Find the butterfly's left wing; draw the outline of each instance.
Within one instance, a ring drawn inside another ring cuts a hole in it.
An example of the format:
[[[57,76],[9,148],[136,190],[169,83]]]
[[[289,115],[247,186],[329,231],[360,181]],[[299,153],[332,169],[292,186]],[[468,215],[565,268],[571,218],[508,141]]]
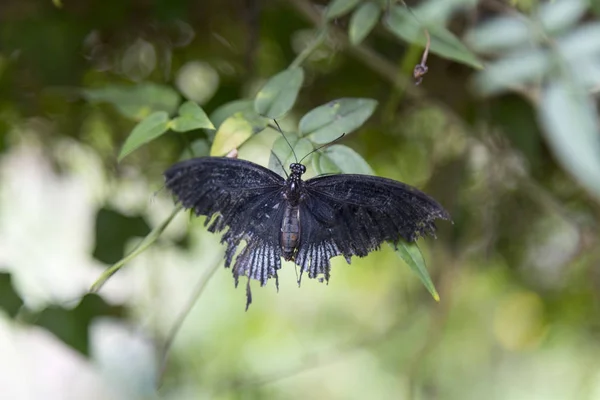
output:
[[[403,183],[384,178],[365,175],[342,174],[313,178],[304,183],[304,200],[300,209],[301,232],[298,251],[295,260],[303,272],[308,272],[310,278],[322,275],[328,280],[330,267],[329,258],[342,254],[349,263],[353,255],[361,257],[378,248],[385,241],[396,245],[400,239],[414,241],[420,236],[435,234],[434,219],[450,219],[449,214],[433,199],[417,189]]]
[[[207,215],[206,224],[210,223],[209,232],[220,232],[228,228],[221,241],[227,243],[225,266],[229,266],[241,241],[246,241],[246,245],[237,257],[233,267],[233,274],[237,284],[239,276],[247,276],[260,281],[263,286],[271,276],[277,278],[277,270],[281,268],[279,234],[284,208],[281,195],[284,179],[272,171],[251,162],[237,159],[216,157],[201,157],[181,162],[174,165],[165,172],[166,185],[175,195],[180,203],[187,209],[192,209],[198,215]]]

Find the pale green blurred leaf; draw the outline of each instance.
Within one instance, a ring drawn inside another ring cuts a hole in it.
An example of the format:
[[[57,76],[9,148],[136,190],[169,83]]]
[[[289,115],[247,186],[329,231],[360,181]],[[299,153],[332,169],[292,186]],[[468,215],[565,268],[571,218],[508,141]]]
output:
[[[319,159],[319,170],[323,173],[330,173],[339,172],[347,174],[356,174],[373,175],[373,171],[367,162],[357,153],[352,149],[343,145],[331,145],[321,152]],[[331,165],[336,166],[335,170],[331,170]]]
[[[381,14],[381,10],[374,2],[368,2],[363,4],[352,14],[348,31],[350,42],[354,45],[356,45],[363,41],[364,39],[371,31],[377,23]]]
[[[484,23],[469,31],[464,40],[475,50],[479,52],[495,52],[523,46],[530,45],[532,30],[530,26],[527,22],[515,17],[498,17]]]
[[[597,57],[600,52],[600,23],[590,23],[582,26],[574,31],[567,34],[556,41],[561,53],[564,57],[577,63],[584,59],[593,59],[597,61]]]
[[[304,71],[300,68],[294,68],[285,70],[270,78],[260,91],[257,94],[254,101],[254,108],[257,113],[271,119],[277,119],[289,111],[293,106],[303,82],[304,76]]]
[[[173,119],[170,124],[171,129],[178,132],[184,132],[202,128],[211,129],[215,129],[214,125],[211,122],[202,108],[192,101],[187,101],[180,106],[179,111],[179,116]]]
[[[154,112],[160,111],[164,111],[170,115],[175,113],[180,102],[180,96],[174,89],[168,86],[151,83],[143,83],[133,86],[126,86],[114,85],[96,89],[86,89],[82,90],[83,96],[89,101],[93,103],[105,102],[112,104],[123,116],[136,120],[141,120]]]
[[[299,137],[293,134],[286,134],[286,137],[290,144],[288,144],[283,136],[279,137],[274,141],[269,161],[269,168],[283,176],[285,176],[280,160],[286,170],[286,172],[290,164],[297,161],[290,147],[291,145],[299,160],[308,154],[313,150],[313,146],[310,141]]]
[[[177,73],[176,80],[177,87],[186,99],[191,100],[200,104],[204,104],[213,97],[219,86],[220,78],[216,70],[209,63],[198,61],[190,61],[182,66]]]
[[[268,120],[257,115],[253,112],[238,112],[225,120],[219,127],[216,133],[210,152],[210,156],[223,156],[233,149],[237,149],[253,135],[264,130],[268,123]]]
[[[240,100],[235,100],[220,106],[216,109],[210,114],[210,119],[216,128],[219,128],[222,123],[228,118],[238,112],[248,112],[253,110],[254,101],[249,99],[242,99]]]
[[[492,94],[500,92],[512,86],[517,86],[532,82],[541,79],[551,66],[551,57],[546,51],[533,49],[512,54],[492,64],[487,66],[486,70],[477,75],[475,82],[478,89],[483,94]]]
[[[558,80],[551,83],[546,89],[541,100],[539,111],[540,121],[545,130],[548,142],[551,148],[561,164],[567,170],[592,192],[600,197],[600,130],[595,105],[589,95],[582,89],[567,81]]]
[[[445,58],[457,61],[476,68],[483,68],[483,64],[456,36],[441,25],[435,24],[428,26],[421,26],[415,16],[401,6],[393,6],[386,25],[391,32],[400,38],[410,43],[418,43],[424,47],[426,43],[426,37],[424,29],[426,27],[431,37],[431,52]]]
[[[307,137],[312,141],[316,143],[327,143],[337,138],[344,133],[348,134],[360,127],[372,114],[378,104],[376,100],[363,98],[343,98],[329,102],[310,111],[301,118],[299,125],[300,136]]]
[[[360,0],[332,0],[328,6],[325,15],[326,19],[330,20],[341,16],[347,13],[357,6],[360,2]]]
[[[426,288],[431,294],[434,299],[439,302],[440,298],[438,293],[427,270],[423,256],[416,242],[409,243],[401,240],[398,245],[395,251],[405,262],[418,277]]]
[[[427,25],[437,24],[446,25],[447,21],[455,12],[467,10],[477,5],[477,0],[429,0],[420,2],[418,7],[413,9],[413,13],[417,16],[418,20]]]
[[[167,112],[159,111],[150,115],[136,125],[129,136],[126,140],[122,148],[118,157],[118,161],[120,161],[126,156],[140,147],[145,144],[167,132],[169,125],[169,117]]]
[[[121,61],[121,71],[130,79],[136,81],[142,80],[148,77],[156,67],[157,61],[156,51],[154,45],[139,37],[133,44],[126,49]]]
[[[554,32],[566,29],[574,25],[577,21],[581,19],[589,7],[589,1],[585,0],[556,0],[548,3],[542,4],[538,13],[538,17],[544,28],[548,31]]]

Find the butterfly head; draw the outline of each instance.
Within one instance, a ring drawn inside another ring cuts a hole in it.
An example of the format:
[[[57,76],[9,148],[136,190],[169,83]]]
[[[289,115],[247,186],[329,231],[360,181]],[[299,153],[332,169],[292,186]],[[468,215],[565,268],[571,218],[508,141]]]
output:
[[[303,165],[299,163],[294,163],[290,164],[290,170],[292,174],[293,175],[300,176],[306,172],[306,167]]]

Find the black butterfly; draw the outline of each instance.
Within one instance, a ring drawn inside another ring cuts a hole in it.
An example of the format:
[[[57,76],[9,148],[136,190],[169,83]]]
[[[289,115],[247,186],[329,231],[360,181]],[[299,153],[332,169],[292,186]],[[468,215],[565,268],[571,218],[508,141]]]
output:
[[[245,239],[246,245],[237,257],[233,266],[236,287],[240,276],[248,276],[246,309],[251,302],[250,278],[259,280],[263,286],[274,276],[278,288],[277,272],[281,267],[281,258],[294,261],[300,268],[300,278],[305,271],[311,279],[321,276],[328,280],[330,276],[330,258],[342,254],[349,264],[353,255],[363,257],[386,241],[396,245],[402,239],[410,242],[427,234],[433,235],[435,231],[434,219],[449,219],[449,214],[432,198],[411,186],[389,179],[365,175],[346,174],[322,176],[303,181],[301,177],[306,170],[304,165],[295,162],[290,165],[290,174],[286,179],[272,171],[251,162],[232,158],[202,157],[177,163],[165,172],[166,185],[186,209],[192,209],[198,215],[207,215],[206,223],[210,232],[220,232],[229,227],[220,240],[227,243],[225,266],[229,268],[239,243]]]

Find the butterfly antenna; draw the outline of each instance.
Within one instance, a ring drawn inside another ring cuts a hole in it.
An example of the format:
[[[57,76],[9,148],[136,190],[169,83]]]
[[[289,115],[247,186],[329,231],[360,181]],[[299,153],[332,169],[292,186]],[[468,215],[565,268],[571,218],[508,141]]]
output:
[[[153,202],[160,192],[164,190],[166,186],[166,183],[165,183],[157,190],[153,193],[151,200]]]
[[[289,141],[288,140],[280,126],[276,120],[275,119],[273,120],[277,127],[277,128],[282,135],[285,141],[286,141],[292,152],[296,161],[296,163],[299,163],[298,159],[293,147]]]
[[[316,152],[323,148],[331,145],[338,141],[344,137],[346,133],[343,133],[342,135],[330,142],[322,145],[310,152],[301,159],[298,163],[300,163],[306,158],[315,152]]]

